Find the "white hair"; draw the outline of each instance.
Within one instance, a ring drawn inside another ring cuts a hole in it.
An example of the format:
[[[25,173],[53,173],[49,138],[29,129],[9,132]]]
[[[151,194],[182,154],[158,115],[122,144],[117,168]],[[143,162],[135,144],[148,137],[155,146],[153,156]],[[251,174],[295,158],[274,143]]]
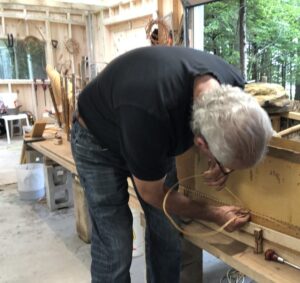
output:
[[[221,85],[221,86],[202,93],[200,96],[194,99],[192,120],[191,125],[194,135],[202,137],[205,139],[211,152],[218,161],[225,165],[229,165],[237,161],[245,167],[251,167],[258,163],[264,156],[267,148],[267,144],[272,136],[273,132],[270,119],[265,111],[261,108],[256,99],[239,88],[228,85]]]

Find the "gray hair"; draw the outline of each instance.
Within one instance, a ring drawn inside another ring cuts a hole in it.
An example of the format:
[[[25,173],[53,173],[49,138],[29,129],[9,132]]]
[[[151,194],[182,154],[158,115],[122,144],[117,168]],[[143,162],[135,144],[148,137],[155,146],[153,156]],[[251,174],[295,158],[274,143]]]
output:
[[[258,163],[264,156],[267,148],[267,144],[272,136],[273,132],[270,119],[265,111],[261,108],[256,99],[239,88],[228,85],[221,85],[221,86],[202,93],[200,96],[194,99],[191,127],[195,136],[202,136],[206,141],[211,152],[218,161],[225,165],[229,165],[237,161],[245,167],[251,167]]]

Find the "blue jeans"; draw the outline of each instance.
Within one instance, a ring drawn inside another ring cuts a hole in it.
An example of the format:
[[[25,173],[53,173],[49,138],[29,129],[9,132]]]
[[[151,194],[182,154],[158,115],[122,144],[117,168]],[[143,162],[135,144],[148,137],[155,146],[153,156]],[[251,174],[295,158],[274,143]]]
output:
[[[73,125],[71,142],[73,155],[81,183],[85,191],[92,223],[91,256],[92,256],[91,273],[93,283],[130,283],[130,269],[132,258],[132,244],[133,240],[132,225],[133,220],[128,204],[129,197],[127,179],[130,175],[124,159],[120,156],[101,146],[94,136],[86,129],[81,127],[76,120]],[[140,202],[143,208],[146,219],[146,228],[145,239],[146,247],[147,283],[179,283],[181,239],[179,234],[169,222],[162,211],[153,207],[142,200],[137,193]],[[175,160],[167,176],[166,185],[170,186],[177,182]]]

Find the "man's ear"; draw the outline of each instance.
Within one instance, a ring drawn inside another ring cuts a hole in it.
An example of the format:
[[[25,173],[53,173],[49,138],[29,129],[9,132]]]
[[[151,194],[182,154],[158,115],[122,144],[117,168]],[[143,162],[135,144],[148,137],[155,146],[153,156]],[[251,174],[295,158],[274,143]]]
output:
[[[208,150],[208,146],[205,140],[201,137],[195,137],[194,141],[196,146],[200,148],[201,149]]]
[[[203,138],[200,136],[194,138],[194,142],[198,149],[203,153],[209,157],[211,157],[211,153],[209,149],[208,145],[204,138]]]

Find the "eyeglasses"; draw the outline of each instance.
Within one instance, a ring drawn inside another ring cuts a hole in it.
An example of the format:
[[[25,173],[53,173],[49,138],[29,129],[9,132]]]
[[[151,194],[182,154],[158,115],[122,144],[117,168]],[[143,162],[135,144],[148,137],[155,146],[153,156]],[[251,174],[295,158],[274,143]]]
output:
[[[221,171],[224,174],[222,175],[227,175],[231,174],[234,170],[235,169],[231,169],[224,167],[214,156],[214,159],[216,163],[219,167]],[[206,140],[202,134],[201,137],[205,142],[208,147],[209,148],[208,144]]]
[[[228,175],[232,173],[234,170],[235,169],[230,169],[225,167],[215,158],[214,157],[215,161],[219,167],[221,171],[224,175]]]

